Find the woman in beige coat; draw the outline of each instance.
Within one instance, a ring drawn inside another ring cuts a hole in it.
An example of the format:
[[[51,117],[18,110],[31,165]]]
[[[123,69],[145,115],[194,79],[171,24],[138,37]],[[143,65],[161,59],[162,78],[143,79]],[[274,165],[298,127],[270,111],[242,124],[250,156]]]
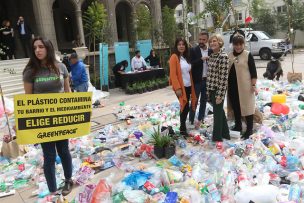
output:
[[[232,130],[242,132],[242,125],[241,118],[245,116],[247,127],[246,131],[242,137],[244,139],[248,139],[253,133],[253,115],[255,111],[255,95],[256,89],[257,73],[255,63],[253,57],[250,52],[245,50],[245,37],[242,35],[237,33],[232,39],[233,47],[233,52],[229,53],[230,67],[228,82],[228,111],[232,109],[235,120],[235,126]]]

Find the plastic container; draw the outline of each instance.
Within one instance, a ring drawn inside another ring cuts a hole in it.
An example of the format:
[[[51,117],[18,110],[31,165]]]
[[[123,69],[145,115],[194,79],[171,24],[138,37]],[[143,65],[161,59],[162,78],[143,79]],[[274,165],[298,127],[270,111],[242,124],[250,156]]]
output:
[[[304,172],[302,171],[295,171],[297,172],[293,172],[288,175],[287,178],[289,180],[292,182],[298,182],[304,179]]]
[[[273,95],[272,98],[272,103],[276,103],[285,104],[286,102],[286,95],[284,94],[275,94],[277,95]]]

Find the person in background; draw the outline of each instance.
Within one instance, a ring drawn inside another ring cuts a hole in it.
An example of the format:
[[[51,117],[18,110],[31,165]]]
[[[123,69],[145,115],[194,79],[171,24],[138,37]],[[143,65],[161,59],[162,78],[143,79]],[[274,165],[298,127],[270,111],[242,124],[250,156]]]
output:
[[[69,73],[71,72],[71,69],[68,55],[65,53],[64,52],[62,62],[66,67]]]
[[[198,118],[198,122],[196,123],[196,127],[199,127],[204,118],[205,114],[207,101],[206,88],[206,83],[208,67],[208,59],[212,52],[212,50],[208,48],[208,40],[209,36],[208,32],[201,32],[199,35],[199,42],[198,46],[194,47],[195,48],[190,49],[190,55],[192,68],[191,68],[196,96],[198,99],[200,96],[200,102]],[[191,125],[195,124],[194,123],[195,114],[195,110],[190,109],[189,122],[190,120]]]
[[[69,75],[65,65],[57,61],[56,62],[54,48],[50,40],[39,37],[36,37],[32,43],[32,51],[30,59],[23,72],[23,78],[25,94],[35,94],[58,93],[71,92],[69,84]],[[62,195],[68,195],[71,191],[73,186],[72,175],[72,170],[73,168],[71,155],[69,149],[69,139],[57,141],[41,143],[44,159],[44,163],[43,168],[45,177],[47,182],[48,188],[52,195],[56,195],[57,191],[55,163],[56,156],[59,155],[64,171],[65,183],[62,190]]]
[[[15,50],[14,34],[14,30],[11,27],[10,21],[7,20],[3,22],[4,27],[3,28],[1,31],[1,33],[2,45],[6,47],[5,52],[4,58],[5,60],[9,59],[13,59],[14,54]]]
[[[144,69],[148,66],[147,65],[144,59],[141,55],[139,50],[138,49],[135,53],[135,55],[132,59],[131,64],[132,71],[139,71]]]
[[[247,129],[245,133],[242,137],[244,139],[248,139],[253,132],[253,116],[255,112],[255,98],[257,77],[257,73],[254,59],[251,53],[245,50],[245,35],[235,34],[232,40],[233,48],[233,52],[229,53],[230,67],[228,82],[228,113],[231,108],[235,119],[235,127],[231,130],[242,132],[242,117],[245,117],[247,125]]]
[[[80,60],[79,61],[77,53],[72,53],[70,56],[71,77],[72,78],[73,90],[77,92],[87,92],[88,90],[88,77],[84,63]]]
[[[223,138],[230,139],[230,134],[225,113],[223,106],[228,84],[229,62],[228,55],[221,50],[224,45],[223,37],[219,34],[215,34],[210,37],[209,42],[209,46],[213,52],[209,58],[207,77],[207,93],[208,97],[212,104],[213,108],[213,115],[214,119],[213,124],[213,130],[212,141],[217,142],[222,142]]]
[[[150,63],[150,66],[153,68],[159,68],[160,66],[160,61],[158,57],[157,58],[156,54],[154,50],[152,50],[151,49],[150,54],[149,56],[145,58],[145,61]]]
[[[26,58],[30,57],[30,50],[31,40],[33,37],[32,31],[30,27],[25,21],[23,17],[24,16],[20,16],[17,23],[18,31],[20,39],[24,53]]]
[[[126,60],[124,60],[120,62],[115,65],[112,69],[113,73],[115,77],[115,85],[116,87],[120,87],[121,85],[121,79],[120,74],[125,72],[125,70],[128,66],[128,61]]]
[[[179,101],[180,105],[180,134],[186,137],[188,136],[186,124],[186,120],[189,112],[190,98],[191,100],[191,106],[194,111],[197,100],[195,92],[193,80],[192,81],[191,65],[188,47],[187,41],[182,38],[177,38],[175,42],[174,50],[171,56],[169,61],[170,71],[170,83]]]
[[[269,80],[274,80],[275,77],[277,81],[279,80],[282,75],[283,77],[283,71],[281,63],[279,60],[280,59],[272,58],[271,61],[270,60],[267,64],[266,72],[263,75],[263,77],[268,79]]]

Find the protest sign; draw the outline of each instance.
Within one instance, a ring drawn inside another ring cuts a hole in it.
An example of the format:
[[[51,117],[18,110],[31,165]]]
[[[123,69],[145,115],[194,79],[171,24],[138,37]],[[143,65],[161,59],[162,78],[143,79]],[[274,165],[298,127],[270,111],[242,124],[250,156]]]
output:
[[[40,94],[36,94],[16,95],[14,98],[15,113],[17,136],[17,144],[31,144],[55,141],[82,136],[90,133],[90,124],[92,109],[92,92],[82,92],[80,93],[62,93]]]

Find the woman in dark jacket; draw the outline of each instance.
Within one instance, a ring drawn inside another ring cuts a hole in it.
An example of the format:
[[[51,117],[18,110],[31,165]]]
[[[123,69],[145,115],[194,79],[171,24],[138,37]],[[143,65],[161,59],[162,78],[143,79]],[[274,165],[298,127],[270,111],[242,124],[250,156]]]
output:
[[[159,68],[160,64],[159,58],[157,57],[154,50],[151,50],[150,53],[150,55],[146,58],[145,59],[146,62],[149,62],[151,67],[155,68]]]

